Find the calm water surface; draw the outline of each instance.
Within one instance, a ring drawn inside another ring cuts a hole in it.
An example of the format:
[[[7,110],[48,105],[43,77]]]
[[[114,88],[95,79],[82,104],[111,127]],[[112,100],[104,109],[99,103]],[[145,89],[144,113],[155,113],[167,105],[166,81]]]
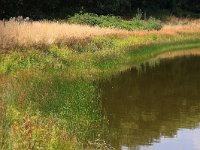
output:
[[[108,79],[100,83],[101,93],[101,97],[104,113],[107,117],[109,121],[109,135],[107,135],[108,142],[116,149],[129,150],[200,150],[200,57],[195,56],[193,57],[188,57],[164,60],[154,67],[147,66],[142,68],[143,72],[139,72],[135,69],[132,69],[113,77],[112,79]]]

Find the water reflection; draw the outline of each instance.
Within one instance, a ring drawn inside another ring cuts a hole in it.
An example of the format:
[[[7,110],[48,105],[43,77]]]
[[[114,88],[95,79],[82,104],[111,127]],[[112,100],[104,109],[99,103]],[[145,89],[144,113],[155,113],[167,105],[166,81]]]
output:
[[[169,138],[161,137],[160,142],[161,143],[154,143],[153,146],[148,147],[144,146],[140,147],[141,149],[142,150],[159,150],[168,148],[170,150],[200,150],[200,141],[199,143],[200,135],[200,125],[198,129],[189,130],[191,129],[183,129],[179,130],[176,136],[176,138]]]
[[[198,144],[198,140],[200,137],[200,129],[199,125],[200,119],[200,57],[194,57],[177,58],[173,60],[165,60],[161,61],[160,65],[153,68],[147,66],[144,72],[139,74],[135,69],[130,70],[109,80],[103,81],[100,85],[102,92],[102,102],[105,113],[109,120],[109,128],[110,132],[108,140],[116,149],[135,149],[146,150],[185,149],[196,150],[200,149],[200,145]]]

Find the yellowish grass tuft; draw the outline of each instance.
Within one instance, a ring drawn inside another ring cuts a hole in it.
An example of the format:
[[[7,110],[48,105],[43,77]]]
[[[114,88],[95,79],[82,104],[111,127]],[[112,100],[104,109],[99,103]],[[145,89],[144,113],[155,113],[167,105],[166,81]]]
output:
[[[174,16],[171,16],[166,19],[166,24],[171,25],[199,25],[200,23],[200,19],[185,18],[178,18]]]
[[[177,32],[192,33],[190,32],[194,33],[197,32],[195,33],[200,33],[200,19],[195,19],[183,18],[179,18],[172,16],[168,18],[167,17],[167,21],[166,23],[162,29],[161,31],[164,32],[172,33]]]
[[[21,22],[21,23],[14,21],[5,21],[7,22],[0,21],[0,49],[3,50],[8,49],[6,50],[12,49],[18,47],[28,47],[42,45],[46,46],[59,43],[64,43],[68,41],[72,41],[74,39],[84,39],[93,36],[110,35],[115,34],[121,36],[137,35],[140,36],[151,34],[175,34],[179,32],[191,33],[192,32],[200,32],[200,20],[194,20],[184,24],[181,23],[177,24],[167,24],[159,31],[130,31],[115,29],[103,28],[97,27],[93,27],[82,25],[77,25],[64,23],[54,22],[43,21],[27,22]]]
[[[42,21],[38,22],[24,22],[20,23],[13,21],[8,21],[4,23],[3,21],[0,21],[0,48],[6,49],[7,48],[11,48],[16,45],[21,46],[29,45],[34,44],[44,44],[46,45],[53,44],[59,40],[67,40],[73,38],[77,39],[76,38],[80,39],[85,38],[92,36],[101,35],[114,34],[123,32],[125,31],[120,30],[104,28],[96,27],[92,27],[80,25],[69,24],[65,23],[49,22]]]

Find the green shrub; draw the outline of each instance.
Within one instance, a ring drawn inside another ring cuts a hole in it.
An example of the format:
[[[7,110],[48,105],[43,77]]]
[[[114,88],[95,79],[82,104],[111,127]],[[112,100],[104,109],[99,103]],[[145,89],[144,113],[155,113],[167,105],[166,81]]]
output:
[[[152,17],[151,16],[148,20],[148,23],[146,27],[148,29],[153,29],[160,30],[162,27],[161,21],[156,19]]]
[[[78,13],[68,19],[69,24],[70,23],[81,24],[86,25],[103,27],[116,28],[130,30],[159,30],[162,28],[161,21],[151,17],[148,19],[146,19],[142,20],[142,14],[137,14],[136,17],[135,17],[130,20],[125,20],[120,17],[116,16],[104,16],[102,15],[98,16],[97,14],[89,13],[84,13],[80,12],[82,13]]]
[[[68,20],[70,23],[75,23],[80,24],[93,25],[91,26],[96,25],[100,25],[101,23],[99,17],[98,19],[98,15],[90,13],[83,13],[85,14],[79,13],[81,14],[76,14]]]

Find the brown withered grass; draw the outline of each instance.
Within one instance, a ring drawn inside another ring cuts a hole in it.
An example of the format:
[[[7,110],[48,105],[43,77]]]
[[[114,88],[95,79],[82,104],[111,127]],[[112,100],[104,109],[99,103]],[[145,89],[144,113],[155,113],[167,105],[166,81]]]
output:
[[[64,23],[54,22],[43,21],[31,22],[21,22],[21,23],[14,21],[5,21],[7,22],[0,21],[0,50],[8,50],[20,47],[31,47],[40,45],[44,45],[46,46],[59,43],[64,43],[67,41],[73,41],[73,39],[83,39],[88,38],[92,36],[113,35],[125,36],[136,35],[141,36],[151,34],[159,34],[163,35],[168,34],[175,34],[179,32],[192,33],[200,32],[200,20],[194,20],[187,23],[167,24],[159,31],[129,31],[116,29],[93,27],[82,25],[77,25]]]
[[[139,35],[155,34],[164,35],[170,35],[180,33],[200,33],[200,19],[195,19],[181,18],[171,17],[167,19],[167,20],[164,24],[162,29],[158,31],[135,31],[134,34]],[[130,32],[127,34],[131,34],[134,32]]]
[[[20,23],[15,21],[8,21],[6,22],[0,21],[0,48],[6,49],[11,48],[15,46],[23,46],[40,44],[45,45],[50,45],[55,43],[59,41],[60,40],[62,41],[72,39],[81,39],[86,38],[91,36],[113,34],[124,32],[126,32],[126,31],[104,28],[96,27],[92,27],[80,25],[69,24],[65,23],[51,22],[44,21],[36,22],[24,22]]]
[[[182,19],[174,17],[171,17],[164,27],[163,28],[162,30],[165,31],[180,32],[190,33],[191,32],[196,32],[200,33],[200,19],[186,19],[188,18]]]
[[[200,19],[185,18],[180,18],[173,16],[169,16],[168,18],[167,16],[165,23],[169,25],[189,25],[187,24],[194,25],[199,25],[200,21]]]

